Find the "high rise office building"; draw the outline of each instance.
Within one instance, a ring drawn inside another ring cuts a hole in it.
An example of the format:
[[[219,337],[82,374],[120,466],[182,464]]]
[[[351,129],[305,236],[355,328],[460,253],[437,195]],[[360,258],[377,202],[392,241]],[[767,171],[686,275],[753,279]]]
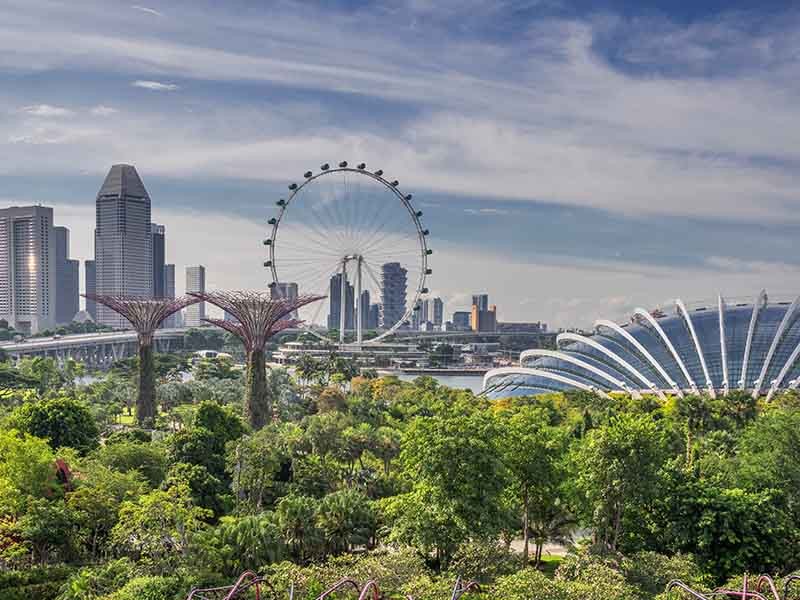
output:
[[[467,331],[471,329],[471,313],[466,311],[455,311],[452,316],[452,322],[455,330],[462,331]]]
[[[84,260],[84,270],[85,292],[87,294],[92,294],[96,293],[96,264],[94,260]],[[97,303],[87,298],[85,301],[85,309],[95,322],[97,319]]]
[[[163,297],[175,299],[175,264],[164,264],[164,290]],[[175,328],[180,326],[180,310],[166,319],[164,323],[164,328]]]
[[[477,294],[472,296],[472,305],[477,306],[479,311],[489,311],[489,299],[488,294]]]
[[[359,309],[361,317],[362,330],[373,329],[374,328],[370,321],[370,307],[371,303],[370,298],[370,294],[368,290],[362,290],[359,306]]]
[[[270,298],[273,300],[279,299],[296,300],[298,297],[298,284],[293,282],[288,283],[278,282],[277,283],[273,282],[270,286]],[[299,315],[298,310],[294,310],[286,318],[298,319]]]
[[[150,198],[135,168],[130,165],[119,164],[112,166],[96,198],[95,260],[97,293],[149,297],[153,296],[153,269],[151,219],[151,203]],[[116,328],[130,328],[129,322],[106,306],[97,305],[97,322]]]
[[[153,286],[153,298],[159,298],[168,297],[165,292],[165,226],[154,223],[151,223],[152,252]]]
[[[57,324],[67,324],[71,322],[79,310],[79,261],[70,259],[70,237],[69,230],[65,227],[54,227],[55,266],[56,276],[56,305],[55,318]]]
[[[487,311],[479,310],[478,304],[473,304],[471,312],[470,323],[472,330],[478,332],[493,332],[497,330],[496,305],[490,305]]]
[[[439,297],[435,297],[432,302],[433,306],[432,311],[432,322],[435,327],[441,328],[443,324],[444,320],[443,316],[444,312],[444,307],[443,300]]]
[[[378,329],[380,326],[380,304],[376,303],[372,303],[369,308],[369,324],[368,329]]]
[[[203,265],[186,267],[186,292],[206,292],[206,270]],[[185,326],[190,327],[198,327],[205,324],[203,320],[206,316],[205,308],[205,301],[188,306],[186,309]]]
[[[380,326],[386,328],[392,327],[396,323],[406,314],[407,270],[397,262],[382,264],[380,281],[381,285],[381,303]]]
[[[330,310],[328,317],[328,329],[338,330],[341,324],[340,320],[341,316],[342,304],[341,294],[342,290],[342,273],[337,273],[331,277],[329,290]],[[344,301],[345,319],[345,330],[354,330],[354,287],[345,278],[345,297]]]
[[[35,333],[53,327],[56,321],[57,294],[53,224],[53,209],[40,206],[14,207],[0,210],[0,317],[16,329],[25,333]]]

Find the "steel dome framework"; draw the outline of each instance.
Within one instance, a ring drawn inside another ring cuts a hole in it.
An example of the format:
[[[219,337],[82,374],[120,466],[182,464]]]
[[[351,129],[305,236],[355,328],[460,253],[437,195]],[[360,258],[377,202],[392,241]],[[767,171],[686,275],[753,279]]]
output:
[[[764,394],[770,400],[778,390],[800,388],[800,296],[792,302],[770,303],[766,291],[762,290],[753,302],[728,305],[720,294],[716,306],[688,309],[683,301],[675,300],[674,314],[666,315],[639,308],[635,310],[630,323],[622,325],[606,320],[595,321],[593,335],[562,333],[557,338],[557,350],[527,350],[520,354],[520,366],[492,370],[484,377],[484,393],[494,398],[571,390],[592,391],[605,396],[612,392],[625,392],[638,396],[646,393],[660,396],[705,393],[713,397],[734,390],[748,391],[754,398]]]

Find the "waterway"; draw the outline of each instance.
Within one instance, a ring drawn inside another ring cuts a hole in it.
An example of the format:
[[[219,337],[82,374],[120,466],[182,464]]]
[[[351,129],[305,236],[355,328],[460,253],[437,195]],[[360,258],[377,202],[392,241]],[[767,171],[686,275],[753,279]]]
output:
[[[483,375],[440,375],[436,374],[431,376],[435,379],[442,385],[456,389],[468,389],[477,394],[482,390]],[[412,381],[420,375],[402,374],[398,374],[398,378],[404,381]]]

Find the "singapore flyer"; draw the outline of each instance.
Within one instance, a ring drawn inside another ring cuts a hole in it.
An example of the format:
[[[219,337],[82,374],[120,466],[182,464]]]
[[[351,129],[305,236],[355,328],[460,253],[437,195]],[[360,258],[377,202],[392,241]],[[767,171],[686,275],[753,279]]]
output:
[[[268,247],[268,260],[264,263],[270,272],[270,286],[276,295],[318,294],[327,296],[327,300],[301,310],[296,317],[303,321],[303,326],[323,340],[340,343],[375,344],[407,326],[422,297],[427,294],[426,281],[431,272],[429,265],[428,231],[422,223],[423,212],[414,206],[412,195],[401,192],[398,181],[385,176],[382,170],[369,171],[364,163],[353,166],[341,161],[336,167],[324,163],[317,172],[307,171],[302,182],[289,185],[287,195],[275,201],[276,214],[268,221],[271,228],[264,244]]]

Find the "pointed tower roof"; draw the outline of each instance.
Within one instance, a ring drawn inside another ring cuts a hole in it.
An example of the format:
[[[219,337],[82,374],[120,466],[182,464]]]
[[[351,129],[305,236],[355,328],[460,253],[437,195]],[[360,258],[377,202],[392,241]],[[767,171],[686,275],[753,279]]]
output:
[[[123,197],[146,198],[149,200],[149,196],[134,166],[125,164],[117,164],[112,166],[98,194],[98,198],[105,197]]]

